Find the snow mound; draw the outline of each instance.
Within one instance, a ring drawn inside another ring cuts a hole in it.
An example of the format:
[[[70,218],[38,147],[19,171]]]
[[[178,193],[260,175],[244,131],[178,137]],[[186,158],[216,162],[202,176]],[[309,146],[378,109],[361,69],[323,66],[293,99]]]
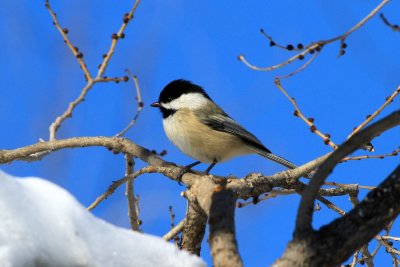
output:
[[[0,170],[0,266],[7,267],[33,266],[84,267],[100,266],[115,267],[135,266],[142,267],[171,267],[204,267],[205,263],[201,259],[186,252],[180,251],[173,245],[157,237],[139,233],[114,226],[92,215],[65,190],[50,182],[40,178],[31,177],[22,179],[11,176]]]

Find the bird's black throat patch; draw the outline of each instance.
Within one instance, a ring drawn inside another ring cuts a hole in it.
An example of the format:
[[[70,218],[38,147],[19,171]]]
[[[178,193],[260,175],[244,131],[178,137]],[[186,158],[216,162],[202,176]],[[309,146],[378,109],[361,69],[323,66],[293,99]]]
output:
[[[163,118],[164,119],[165,119],[174,114],[177,110],[164,108],[165,107],[160,106],[160,110],[162,114]]]

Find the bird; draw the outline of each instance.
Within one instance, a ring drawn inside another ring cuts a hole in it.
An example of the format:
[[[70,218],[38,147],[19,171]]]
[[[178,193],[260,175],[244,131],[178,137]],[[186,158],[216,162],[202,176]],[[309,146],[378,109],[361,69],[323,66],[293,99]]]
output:
[[[291,162],[273,153],[267,148],[262,143],[257,137],[243,127],[219,107],[210,97],[202,87],[184,79],[178,79],[172,81],[165,86],[161,92],[157,101],[151,104],[152,107],[157,107],[161,112],[164,131],[169,139],[179,150],[197,161],[185,166],[185,172],[189,171],[195,166],[201,163],[206,163],[210,164],[205,171],[207,175],[217,163],[223,162],[237,156],[249,154],[257,154],[291,169],[298,167]]]

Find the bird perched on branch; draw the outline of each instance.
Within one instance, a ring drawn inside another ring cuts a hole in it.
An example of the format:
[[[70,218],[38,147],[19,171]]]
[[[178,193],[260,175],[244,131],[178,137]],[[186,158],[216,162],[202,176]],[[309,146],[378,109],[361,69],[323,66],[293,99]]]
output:
[[[193,167],[201,163],[210,163],[209,167],[204,171],[208,174],[211,169],[219,162],[226,161],[233,157],[246,154],[258,154],[273,161],[292,169],[298,166],[281,157],[271,153],[271,151],[263,145],[259,139],[240,125],[219,107],[208,95],[203,88],[186,80],[180,79],[171,82],[164,88],[160,94],[158,101],[151,104],[151,106],[159,108],[163,117],[163,126],[167,136],[173,144],[179,148],[182,152],[198,161],[186,166],[187,171]]]

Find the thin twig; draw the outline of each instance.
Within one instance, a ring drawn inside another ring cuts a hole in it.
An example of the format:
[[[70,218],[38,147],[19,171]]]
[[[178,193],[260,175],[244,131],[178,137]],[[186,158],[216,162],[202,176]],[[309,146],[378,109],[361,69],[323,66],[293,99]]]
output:
[[[350,186],[356,186],[361,189],[372,190],[376,188],[375,186],[366,186],[355,184],[345,184],[333,182],[324,182],[324,185],[327,185],[341,187],[346,188]]]
[[[258,67],[248,62],[243,55],[239,55],[238,58],[241,61],[248,67],[254,70],[263,71],[271,71],[282,67],[291,63],[296,60],[304,58],[308,54],[321,49],[326,45],[335,42],[339,40],[341,41],[341,50],[342,52],[344,42],[349,35],[360,28],[369,20],[377,14],[383,7],[385,5],[391,1],[389,0],[383,0],[377,7],[370,12],[367,16],[346,32],[344,34],[334,37],[330,39],[314,42],[306,46],[304,50],[288,59],[285,61],[275,65],[267,67]]]
[[[380,240],[381,239],[387,240],[400,241],[400,237],[386,236],[379,236]]]
[[[171,222],[171,232],[175,227],[175,214],[174,214],[172,206],[169,206],[169,211]],[[175,234],[174,241],[175,245],[178,249],[179,247],[180,238],[176,235]]]
[[[174,227],[167,233],[162,237],[164,240],[169,241],[171,240],[181,232],[182,232],[183,228],[184,227],[186,218],[185,218],[182,220]]]
[[[312,220],[313,210],[315,199],[318,195],[319,190],[327,177],[342,158],[353,152],[364,144],[372,139],[379,134],[399,125],[400,123],[400,110],[398,110],[371,125],[362,131],[353,136],[353,138],[349,139],[330,155],[328,159],[324,162],[313,177],[309,184],[305,189],[302,195],[302,199],[298,211],[294,236],[297,238],[301,238],[302,236],[310,234],[311,231],[313,231],[311,222]]]
[[[262,201],[282,195],[289,195],[294,194],[297,192],[293,189],[282,189],[280,190],[272,190],[260,198],[255,198],[258,200],[254,201],[242,202],[237,202],[236,205],[237,208],[241,208],[252,204],[257,204]]]
[[[347,213],[344,211],[336,205],[330,201],[325,198],[321,196],[317,196],[317,199],[330,209],[334,211],[340,215],[343,216]]]
[[[124,177],[116,181],[113,181],[113,182],[108,188],[105,193],[104,193],[95,200],[87,209],[89,211],[93,210],[96,207],[104,200],[108,198],[107,197],[114,193],[114,192],[117,188],[128,180],[128,177]]]
[[[91,78],[86,85],[82,90],[79,96],[74,101],[70,102],[68,107],[66,111],[61,115],[56,118],[54,122],[50,125],[49,129],[50,133],[50,137],[49,140],[52,141],[56,139],[55,136],[56,132],[59,128],[64,120],[72,117],[72,113],[76,106],[77,106],[83,101],[84,101],[85,97],[94,84],[94,82]]]
[[[134,179],[143,174],[152,172],[152,166],[147,166],[143,168],[128,176],[126,176],[118,180],[113,182],[108,188],[105,193],[104,193],[95,200],[87,209],[89,211],[93,209],[99,205],[97,204],[99,204],[109,196],[114,193],[115,190],[120,186],[130,179],[134,180]]]
[[[399,156],[398,155],[400,151],[400,147],[389,153],[378,155],[369,155],[357,156],[347,157],[342,159],[341,162],[344,162],[352,160],[372,159],[382,159],[386,157],[397,156]]]
[[[318,56],[319,52],[320,51],[318,51],[313,54],[313,55],[308,61],[299,68],[291,73],[283,76],[278,76],[279,79],[284,79],[289,78],[302,71],[309,66],[314,59]]]
[[[77,59],[82,70],[83,70],[85,77],[86,80],[88,81],[92,80],[92,78],[86,64],[84,63],[83,58],[83,53],[79,51],[77,47],[72,44],[67,35],[69,31],[67,28],[62,28],[59,23],[57,17],[55,13],[51,8],[49,0],[46,0],[45,6],[49,12],[53,20],[53,25],[55,26],[62,36],[64,40],[65,45],[66,44],[73,54]]]
[[[120,137],[124,135],[130,128],[134,126],[144,106],[144,104],[142,100],[140,89],[137,76],[132,75],[129,70],[126,70],[131,77],[134,82],[137,94],[136,101],[137,99],[137,110],[135,115],[131,122],[129,123],[127,127],[117,134],[116,133],[116,137]]]
[[[70,102],[68,108],[63,113],[63,114],[57,117],[54,122],[52,122],[49,128],[49,140],[52,141],[56,139],[56,133],[65,119],[72,117],[72,113],[75,108],[82,102],[83,102],[87,94],[92,88],[94,84],[98,82],[121,81],[126,81],[126,77],[120,78],[112,78],[102,77],[110,60],[114,52],[118,39],[125,37],[124,31],[128,23],[133,17],[133,15],[140,1],[141,0],[136,0],[130,12],[124,15],[123,22],[117,34],[112,34],[112,41],[108,53],[104,56],[103,61],[99,66],[99,70],[96,77],[93,79],[82,59],[83,55],[78,49],[73,46],[69,40],[66,34],[69,30],[62,29],[58,22],[55,14],[51,8],[48,0],[46,0],[46,7],[49,11],[53,19],[54,24],[57,28],[63,37],[65,42],[70,49],[78,59],[79,62],[85,74],[86,79],[87,83],[82,90],[80,94],[74,101]]]
[[[377,239],[381,241],[382,241],[383,246],[385,247],[387,252],[391,254],[393,254],[400,255],[400,250],[396,249],[391,246],[387,240],[383,239],[378,236]],[[394,257],[396,260],[398,259]],[[392,256],[393,258],[393,255]]]
[[[391,103],[400,92],[400,86],[398,86],[392,94],[386,98],[385,102],[371,115],[368,115],[365,121],[360,124],[360,125],[356,127],[348,137],[347,139],[348,139],[358,132],[362,129],[369,123],[378,115],[379,115],[382,110]]]
[[[279,78],[275,78],[275,84],[280,90],[288,99],[292,104],[295,108],[295,110],[294,115],[299,117],[309,126],[311,131],[323,139],[325,144],[330,145],[333,149],[337,149],[337,145],[330,140],[330,135],[328,134],[322,134],[317,128],[314,123],[314,119],[312,118],[306,118],[301,111],[297,104],[297,103],[294,98],[290,96],[287,92],[282,86]]]
[[[96,77],[95,82],[113,82],[117,83],[122,82],[126,82],[130,79],[129,78],[128,76],[125,76],[121,77],[105,77],[97,78]]]
[[[363,259],[368,267],[374,267],[373,258],[368,248],[369,243],[361,247],[361,251],[363,256]],[[353,208],[354,208],[359,204],[358,193],[360,192],[356,191],[355,193],[351,194],[349,194],[349,198]]]
[[[353,255],[353,259],[351,264],[350,267],[352,267],[356,266],[356,265],[358,261],[358,255],[360,251],[361,250],[357,250]]]
[[[112,36],[112,41],[108,52],[104,56],[103,62],[100,64],[98,72],[96,77],[98,78],[102,76],[105,71],[112,56],[115,50],[116,45],[119,39],[124,38],[125,36],[124,31],[130,21],[133,19],[134,13],[138,6],[140,2],[140,0],[136,0],[134,4],[129,13],[126,13],[123,18],[123,22],[120,28],[116,34],[115,32]]]
[[[396,31],[400,32],[400,28],[399,26],[395,24],[391,24],[386,18],[383,14],[384,13],[380,13],[380,16],[384,23],[393,30]]]

